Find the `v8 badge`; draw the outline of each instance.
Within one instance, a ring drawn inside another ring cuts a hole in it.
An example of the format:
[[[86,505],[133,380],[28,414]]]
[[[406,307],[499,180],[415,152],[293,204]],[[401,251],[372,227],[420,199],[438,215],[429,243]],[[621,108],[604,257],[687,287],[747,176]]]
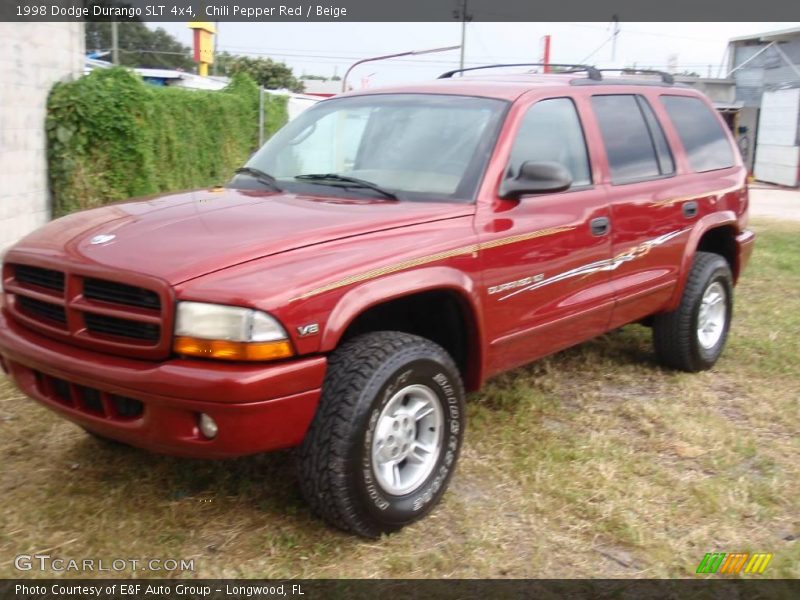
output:
[[[318,334],[319,332],[319,325],[316,323],[312,323],[296,327],[298,333],[300,337],[305,337]]]

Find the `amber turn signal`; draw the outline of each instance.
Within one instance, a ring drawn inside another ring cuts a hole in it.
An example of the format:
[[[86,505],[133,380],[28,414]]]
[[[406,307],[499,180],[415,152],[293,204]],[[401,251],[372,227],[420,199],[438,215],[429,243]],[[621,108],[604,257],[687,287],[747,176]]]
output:
[[[289,341],[285,340],[265,342],[239,342],[220,340],[210,340],[188,337],[175,337],[174,350],[178,355],[237,361],[261,361],[272,360],[289,357],[293,355],[292,347]]]

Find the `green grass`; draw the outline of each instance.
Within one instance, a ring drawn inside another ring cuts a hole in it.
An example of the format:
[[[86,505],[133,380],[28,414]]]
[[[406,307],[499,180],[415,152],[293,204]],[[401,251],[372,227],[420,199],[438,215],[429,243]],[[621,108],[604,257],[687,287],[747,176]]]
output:
[[[380,541],[367,541],[332,530],[311,515],[299,497],[288,452],[224,462],[181,460],[103,444],[20,395],[8,381],[0,383],[0,484],[4,500],[0,518],[0,577],[15,577],[13,556],[38,552],[70,558],[193,558],[197,570],[170,576],[209,577],[691,577],[706,551],[761,551],[775,554],[763,577],[800,577],[800,366],[800,226],[759,221],[755,254],[737,289],[734,323],[727,350],[714,370],[690,376],[657,367],[646,327],[630,326],[498,378],[470,400],[466,441],[459,468],[442,505],[422,522]]]

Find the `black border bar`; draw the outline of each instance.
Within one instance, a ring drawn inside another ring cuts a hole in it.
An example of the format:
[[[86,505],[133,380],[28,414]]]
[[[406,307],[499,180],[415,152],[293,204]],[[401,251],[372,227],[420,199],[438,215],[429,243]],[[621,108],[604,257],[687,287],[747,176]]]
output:
[[[285,598],[300,600],[334,599],[405,600],[519,600],[528,598],[589,600],[694,599],[746,599],[750,600],[795,599],[800,597],[800,580],[732,579],[715,577],[706,579],[612,580],[433,580],[429,579],[405,580],[349,580],[345,579],[299,580],[117,579],[0,580],[0,597],[4,600],[86,600],[92,598],[100,600],[270,600]]]
[[[131,20],[184,22],[189,20],[273,23],[288,22],[448,22],[459,21],[464,0],[1,0],[0,5],[0,21],[105,21],[114,19],[123,22]],[[777,22],[800,21],[800,2],[792,0],[483,0],[466,0],[466,13],[469,21],[499,22],[591,21],[608,22],[614,19],[624,22],[646,21],[682,22]]]

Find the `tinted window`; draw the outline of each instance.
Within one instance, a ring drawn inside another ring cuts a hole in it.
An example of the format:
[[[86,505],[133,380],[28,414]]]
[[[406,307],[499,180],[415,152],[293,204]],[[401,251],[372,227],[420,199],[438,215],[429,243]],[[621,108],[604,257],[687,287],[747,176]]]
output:
[[[676,129],[687,154],[690,165],[693,170],[700,172],[730,167],[734,165],[734,155],[730,144],[721,125],[712,111],[700,98],[662,95],[662,101]]]
[[[501,100],[460,96],[424,94],[376,94],[332,99],[321,102],[303,112],[274,135],[246,164],[275,176],[281,188],[298,193],[319,193],[343,196],[374,194],[367,188],[343,185],[335,180],[304,181],[303,176],[331,174],[367,180],[391,191],[404,200],[472,200],[495,141],[507,104]],[[250,177],[239,175],[231,182],[234,187],[259,185]]]
[[[627,183],[655,178],[670,174],[674,171],[672,159],[662,131],[648,105],[643,99],[633,95],[600,95],[592,97],[592,102],[600,127],[608,157],[612,183],[616,184]]]
[[[652,109],[644,97],[638,96],[637,101],[648,126],[660,169],[662,175],[674,174],[674,162],[669,147],[662,129]]]
[[[582,128],[573,102],[565,97],[540,101],[529,108],[522,121],[511,154],[510,164],[513,174],[517,173],[522,163],[528,161],[549,161],[561,163],[572,175],[573,187],[589,185],[591,181],[589,162]]]

